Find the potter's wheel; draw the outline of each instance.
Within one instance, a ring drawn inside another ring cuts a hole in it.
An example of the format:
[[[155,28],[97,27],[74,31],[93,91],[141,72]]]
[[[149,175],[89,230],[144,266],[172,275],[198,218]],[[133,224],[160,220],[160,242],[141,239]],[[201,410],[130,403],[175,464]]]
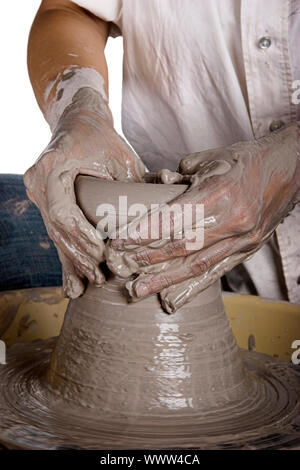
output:
[[[259,394],[246,398],[243,404],[235,404],[239,409],[239,417],[234,418],[235,406],[223,413],[210,413],[206,416],[159,417],[149,420],[148,424],[143,423],[143,419],[131,423],[129,417],[116,421],[113,413],[108,413],[106,418],[97,419],[97,411],[86,408],[83,418],[81,408],[66,409],[59,399],[53,401],[49,408],[49,392],[43,386],[43,375],[56,339],[51,339],[27,344],[20,344],[11,348],[6,367],[0,369],[0,384],[5,383],[5,388],[1,390],[0,406],[1,426],[1,442],[10,448],[45,449],[121,449],[127,448],[150,449],[176,448],[219,449],[265,449],[300,448],[300,375],[285,362],[259,353],[243,351],[241,353],[249,371],[264,377],[265,398],[260,401]],[[240,412],[244,406],[244,414]]]
[[[219,282],[215,283],[173,314],[169,315],[164,312],[156,295],[129,305],[125,287],[126,280],[113,277],[100,289],[89,285],[83,296],[70,302],[59,338],[14,345],[7,354],[7,364],[0,367],[0,442],[11,448],[44,449],[153,449],[182,448],[211,449],[265,449],[300,448],[300,373],[287,362],[254,352],[241,351],[237,346],[222,301]],[[186,189],[181,186],[172,186],[107,182],[89,178],[81,180],[79,188],[79,203],[93,224],[97,205],[97,190],[102,201],[117,205],[116,196],[126,194],[128,201],[167,202]]]

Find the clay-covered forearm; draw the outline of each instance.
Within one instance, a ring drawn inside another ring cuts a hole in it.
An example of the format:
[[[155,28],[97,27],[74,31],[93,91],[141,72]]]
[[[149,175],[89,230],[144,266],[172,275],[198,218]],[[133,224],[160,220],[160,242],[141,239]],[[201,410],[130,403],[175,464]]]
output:
[[[57,247],[63,270],[63,284],[65,295],[74,298],[82,294],[85,288],[84,277],[99,287],[106,280],[99,265],[104,259],[104,243],[97,231],[88,221],[77,204],[74,186],[75,179],[79,173],[111,180],[141,181],[146,168],[139,158],[114,130],[112,115],[108,105],[107,81],[107,68],[104,52],[109,26],[67,0],[44,0],[34,22],[30,35],[28,53],[28,64],[31,81],[39,104],[52,131],[52,139],[37,160],[25,173],[24,180],[28,196],[39,208],[49,235]]]
[[[38,103],[48,122],[53,130],[65,107],[72,101],[72,97],[80,88],[88,86],[96,90],[107,98],[108,81],[107,66],[104,53],[108,32],[108,24],[100,20],[68,0],[44,0],[36,16],[30,33],[28,47],[28,68],[31,81]]]

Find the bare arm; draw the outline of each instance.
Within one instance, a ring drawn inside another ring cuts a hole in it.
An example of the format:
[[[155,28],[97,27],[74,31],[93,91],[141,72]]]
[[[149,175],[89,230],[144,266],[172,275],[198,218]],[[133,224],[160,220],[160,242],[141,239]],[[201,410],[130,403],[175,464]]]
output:
[[[31,28],[28,45],[28,68],[31,82],[39,105],[43,113],[47,115],[47,108],[56,97],[57,86],[64,71],[74,67],[83,68],[91,68],[97,71],[104,79],[105,92],[108,92],[108,71],[104,51],[108,34],[108,23],[107,23],[92,15],[69,0],[43,0]],[[48,88],[49,94],[45,93]]]
[[[53,133],[51,140],[37,161],[23,176],[29,198],[37,205],[40,210],[49,235],[56,245],[63,269],[63,281],[64,291],[67,296],[74,298],[82,294],[85,287],[84,277],[99,287],[105,280],[99,265],[104,259],[104,244],[96,230],[87,220],[77,204],[74,189],[74,180],[79,173],[107,179],[140,181],[146,169],[138,157],[115,131],[107,97],[108,75],[104,51],[108,34],[108,24],[100,20],[68,0],[44,0],[37,14],[30,34],[28,50],[28,65],[30,77],[38,103]]]

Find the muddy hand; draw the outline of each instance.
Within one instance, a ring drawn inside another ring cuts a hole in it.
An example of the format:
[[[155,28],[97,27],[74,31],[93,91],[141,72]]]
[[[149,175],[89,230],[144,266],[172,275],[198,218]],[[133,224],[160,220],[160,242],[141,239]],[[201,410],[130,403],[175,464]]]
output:
[[[256,252],[271,235],[277,226],[299,200],[300,174],[299,148],[300,150],[299,124],[295,123],[269,136],[255,141],[239,143],[227,148],[198,153],[185,157],[180,164],[180,173],[190,176],[191,185],[185,193],[168,205],[175,209],[170,215],[170,239],[156,241],[149,236],[152,219],[150,213],[142,218],[139,223],[135,222],[128,238],[112,240],[107,248],[107,258],[110,269],[124,276],[135,273],[140,275],[134,280],[129,282],[127,287],[134,300],[156,293],[160,293],[162,304],[168,312],[174,311],[224,274]],[[181,215],[186,204],[193,206],[192,225],[182,232],[182,222]],[[198,228],[204,235],[201,246],[191,242],[190,233],[197,233]],[[204,206],[204,214],[197,218],[197,207]],[[157,233],[163,233],[159,225]],[[164,215],[158,223],[163,223]]]
[[[140,181],[146,169],[140,160],[114,130],[112,116],[105,98],[100,92],[88,87],[82,87],[75,93],[70,104],[64,110],[55,127],[51,141],[36,163],[25,173],[24,180],[29,198],[37,205],[40,210],[49,235],[56,245],[63,269],[64,294],[74,299],[83,293],[85,285],[84,278],[98,286],[104,282],[104,277],[98,264],[103,261],[104,243],[94,227],[89,223],[76,203],[76,199],[74,191],[74,181],[78,174],[90,175],[111,180],[125,180]]]

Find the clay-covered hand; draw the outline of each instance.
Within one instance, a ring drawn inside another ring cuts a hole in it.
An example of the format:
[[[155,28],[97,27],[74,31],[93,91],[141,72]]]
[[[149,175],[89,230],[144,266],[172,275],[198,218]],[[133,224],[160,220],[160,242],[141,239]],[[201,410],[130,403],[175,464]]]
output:
[[[140,181],[145,171],[144,165],[114,129],[112,117],[107,102],[99,92],[88,87],[82,87],[74,95],[72,101],[65,109],[54,130],[51,141],[37,161],[25,174],[24,180],[29,198],[37,205],[40,210],[49,235],[57,247],[63,270],[63,282],[65,295],[75,298],[82,294],[85,287],[84,278],[98,286],[103,283],[104,277],[98,264],[103,260],[104,243],[94,227],[89,223],[76,203],[74,188],[74,181],[78,174],[90,175],[111,180],[123,180]]]
[[[260,140],[238,143],[229,147],[189,155],[180,162],[180,174],[190,178],[190,186],[180,197],[168,204],[175,208],[171,215],[170,239],[157,241],[149,236],[151,226],[155,223],[152,212],[142,217],[138,225],[136,220],[127,239],[116,238],[110,241],[106,255],[110,269],[124,277],[134,273],[140,274],[137,278],[127,283],[127,287],[134,300],[159,292],[162,304],[166,311],[173,312],[199,292],[205,289],[225,273],[257,251],[271,235],[277,226],[299,200],[300,176],[300,148],[299,123],[295,123]],[[181,215],[186,205],[192,205],[193,211],[190,227],[182,223]],[[201,228],[204,235],[203,244],[192,243],[191,232],[201,234]],[[196,208],[204,205],[204,215],[200,210],[197,217]],[[174,181],[180,182],[180,177],[173,177]],[[160,226],[166,217],[162,216],[160,220]]]

